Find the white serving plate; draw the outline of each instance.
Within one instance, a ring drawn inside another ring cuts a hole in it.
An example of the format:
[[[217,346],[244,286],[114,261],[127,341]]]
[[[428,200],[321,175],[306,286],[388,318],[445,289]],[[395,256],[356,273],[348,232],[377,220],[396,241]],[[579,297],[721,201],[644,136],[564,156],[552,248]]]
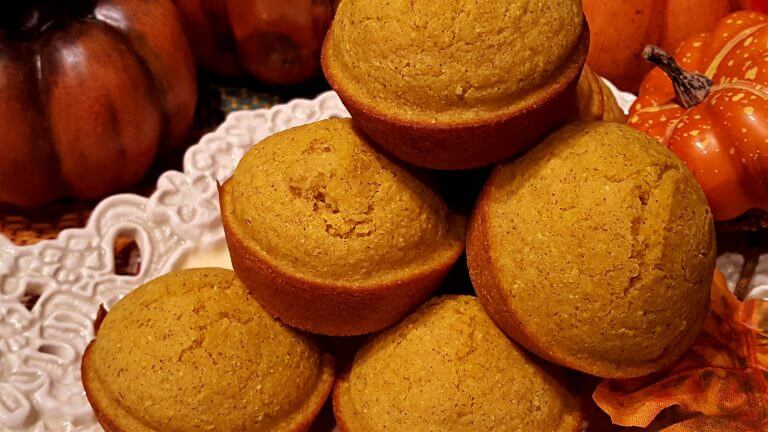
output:
[[[93,336],[93,320],[101,303],[109,307],[138,285],[177,268],[208,266],[230,267],[219,214],[217,183],[227,179],[244,153],[255,143],[272,134],[293,127],[331,117],[349,117],[348,113],[335,93],[327,91],[313,100],[297,100],[270,108],[232,113],[217,130],[205,136],[184,155],[183,172],[169,171],[160,176],[156,191],[149,198],[131,194],[116,195],[105,199],[96,207],[85,228],[65,230],[55,239],[24,247],[16,246],[0,234],[0,430],[50,432],[101,431],[84,394],[80,379],[80,363],[82,352]],[[119,276],[114,273],[113,245],[116,237],[125,232],[133,234],[141,250],[142,262],[140,274],[134,276]],[[768,259],[768,255],[759,263],[751,297],[768,297]],[[718,264],[734,285],[743,257],[730,254],[720,258]],[[620,92],[608,83],[626,112],[635,96]],[[41,295],[30,311],[21,301],[27,295]]]

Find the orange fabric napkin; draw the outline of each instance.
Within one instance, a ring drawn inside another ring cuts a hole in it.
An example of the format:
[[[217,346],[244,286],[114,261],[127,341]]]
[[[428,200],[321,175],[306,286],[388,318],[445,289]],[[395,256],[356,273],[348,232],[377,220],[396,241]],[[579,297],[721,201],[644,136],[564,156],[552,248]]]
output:
[[[625,380],[602,380],[593,395],[594,400],[611,418],[616,425],[648,427],[663,410],[673,407],[688,414],[687,419],[663,430],[697,432],[720,431],[736,432],[747,431],[768,431],[768,302],[756,300],[741,302],[728,289],[724,276],[718,270],[713,281],[711,308],[702,332],[690,350],[671,368],[647,377]]]

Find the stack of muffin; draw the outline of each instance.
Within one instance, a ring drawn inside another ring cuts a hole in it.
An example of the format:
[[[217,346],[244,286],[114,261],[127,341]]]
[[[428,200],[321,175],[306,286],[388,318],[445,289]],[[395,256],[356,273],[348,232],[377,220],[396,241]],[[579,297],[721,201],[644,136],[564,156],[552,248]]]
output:
[[[639,377],[669,366],[694,342],[707,312],[715,255],[713,221],[703,193],[681,161],[651,139],[621,124],[601,121],[566,123],[579,119],[620,120],[621,114],[607,89],[588,71],[582,72],[588,47],[588,31],[579,0],[447,0],[343,0],[324,46],[323,65],[326,76],[352,114],[352,119],[331,119],[282,132],[255,144],[220,190],[221,213],[235,272],[217,269],[186,270],[161,277],[136,289],[110,310],[83,358],[83,383],[100,422],[107,431],[306,431],[333,389],[333,409],[341,431],[575,431],[581,429],[586,405],[564,381],[568,368],[600,377]],[[469,216],[452,209],[435,187],[430,169],[462,170],[495,164]],[[476,295],[434,295],[466,250],[467,266]],[[348,364],[335,364],[332,349],[344,336],[370,334]]]

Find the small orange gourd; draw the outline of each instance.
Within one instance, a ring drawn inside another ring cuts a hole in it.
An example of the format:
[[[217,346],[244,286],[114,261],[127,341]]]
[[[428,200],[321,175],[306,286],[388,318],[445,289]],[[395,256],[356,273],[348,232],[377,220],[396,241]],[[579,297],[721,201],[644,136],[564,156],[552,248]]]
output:
[[[752,208],[768,210],[768,15],[750,11],[740,11],[726,17],[709,33],[692,36],[679,47],[675,56],[679,65],[669,56],[657,49],[648,49],[646,53],[649,59],[661,66],[648,74],[641,87],[639,97],[631,109],[628,124],[655,137],[677,154],[694,174],[706,194],[716,220],[734,219]]]

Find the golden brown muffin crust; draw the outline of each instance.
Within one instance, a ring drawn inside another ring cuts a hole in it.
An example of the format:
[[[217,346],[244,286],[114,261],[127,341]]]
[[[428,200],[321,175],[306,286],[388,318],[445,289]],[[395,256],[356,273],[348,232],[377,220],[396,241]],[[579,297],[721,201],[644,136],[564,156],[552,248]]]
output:
[[[378,153],[349,119],[331,119],[299,127],[276,134],[255,145],[241,161],[232,177],[219,190],[222,219],[234,269],[266,310],[292,326],[316,333],[338,336],[369,333],[389,326],[427,299],[440,283],[463,250],[466,224],[463,216],[453,214],[439,196],[411,170]]]
[[[463,246],[464,222],[450,213],[442,199],[425,184],[404,168],[376,152],[361,134],[354,129],[349,119],[331,119],[296,128],[270,137],[254,146],[242,159],[222,195],[228,228],[249,247],[283,270],[310,279],[350,285],[394,281],[416,271],[421,272],[451,259]]]
[[[551,83],[572,59],[585,25],[580,0],[518,0],[502,2],[491,0],[460,1],[366,0],[344,0],[339,6],[327,48],[333,52],[333,65],[347,90],[366,103],[398,116],[423,120],[451,121],[464,120],[508,109],[525,99],[529,93]]]
[[[372,339],[357,354],[350,372],[337,386],[334,392],[334,407],[341,429],[346,432],[391,431],[576,431],[581,423],[578,402],[546,371],[503,333],[484,312],[476,298],[468,296],[445,296],[430,301],[399,324]]]
[[[478,294],[495,320],[526,347],[560,364],[600,376],[627,377],[647,374],[670,364],[689,347],[697,335],[707,311],[715,257],[715,243],[713,219],[701,189],[679,159],[655,141],[621,124],[592,122],[568,125],[517,161],[497,167],[486,186],[472,220],[468,243],[469,268]]]
[[[104,320],[84,359],[83,378],[87,392],[101,422],[112,430],[131,431],[185,431],[202,430],[236,431],[299,431],[308,426],[329,393],[333,380],[333,360],[321,351],[314,340],[277,322],[264,311],[235,277],[232,271],[217,269],[196,269],[171,273],[139,287],[114,307]]]
[[[325,76],[351,113],[355,122],[383,148],[401,160],[422,167],[451,170],[475,168],[498,162],[534,144],[552,130],[566,123],[577,109],[576,85],[588,52],[589,34],[579,0],[514,0],[502,2],[491,0],[453,0],[436,2],[423,0],[345,0],[341,4],[323,45],[321,62]]]

